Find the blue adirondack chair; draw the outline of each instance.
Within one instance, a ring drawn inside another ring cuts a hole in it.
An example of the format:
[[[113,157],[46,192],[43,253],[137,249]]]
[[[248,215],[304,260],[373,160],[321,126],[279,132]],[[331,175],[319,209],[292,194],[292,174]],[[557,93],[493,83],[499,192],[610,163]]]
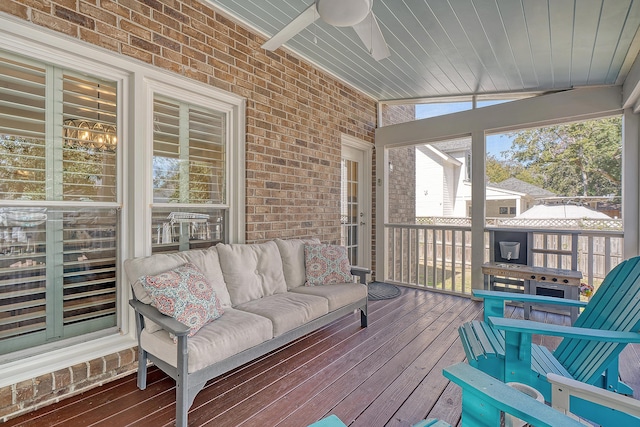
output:
[[[640,256],[623,261],[609,273],[588,304],[556,298],[500,292],[476,291],[473,295],[484,298],[484,322],[478,321],[466,323],[458,329],[469,364],[505,382],[522,382],[539,390],[547,401],[551,401],[551,389],[545,374],[552,373],[623,394],[632,394],[632,389],[620,381],[618,375],[618,356],[628,343],[640,343]],[[537,322],[504,318],[504,305],[506,301],[518,301],[536,303],[555,303],[566,306],[585,306],[584,310],[572,327],[545,324]],[[575,413],[596,422],[611,421],[612,415],[586,402],[576,399],[572,406]],[[543,346],[532,344],[532,334],[560,336],[564,339],[553,353]],[[636,425],[628,422],[638,423],[637,418],[629,419],[622,417],[619,425]]]

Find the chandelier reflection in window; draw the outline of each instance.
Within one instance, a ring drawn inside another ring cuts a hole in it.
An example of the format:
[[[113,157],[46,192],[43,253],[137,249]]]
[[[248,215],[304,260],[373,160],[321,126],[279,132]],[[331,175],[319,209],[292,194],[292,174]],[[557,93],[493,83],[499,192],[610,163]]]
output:
[[[88,150],[105,151],[115,151],[117,142],[116,131],[115,126],[101,122],[78,119],[66,119],[64,122],[64,136],[67,145]]]

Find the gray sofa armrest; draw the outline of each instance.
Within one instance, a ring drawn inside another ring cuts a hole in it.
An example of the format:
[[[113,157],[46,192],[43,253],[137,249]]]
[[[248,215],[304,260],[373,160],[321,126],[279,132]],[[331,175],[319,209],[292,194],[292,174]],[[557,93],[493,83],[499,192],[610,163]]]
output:
[[[130,306],[133,307],[136,312],[159,325],[168,332],[177,336],[185,336],[190,332],[190,328],[186,325],[169,316],[164,315],[157,310],[157,308],[133,299],[129,301]]]
[[[371,273],[371,270],[367,268],[355,266],[351,266],[351,274],[359,277],[361,285],[362,284],[367,285],[366,275]]]

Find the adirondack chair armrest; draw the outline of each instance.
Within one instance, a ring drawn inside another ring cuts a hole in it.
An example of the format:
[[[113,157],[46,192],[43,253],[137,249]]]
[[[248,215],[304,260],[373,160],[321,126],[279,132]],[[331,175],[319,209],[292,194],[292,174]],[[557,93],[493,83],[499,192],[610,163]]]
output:
[[[587,303],[582,301],[547,296],[539,295],[532,295],[517,293],[497,291],[479,290],[473,290],[473,295],[477,297],[482,298],[485,300],[512,301],[517,302],[527,302],[545,304],[552,304],[571,307],[586,307]]]
[[[524,320],[496,317],[490,317],[489,322],[493,327],[510,332],[515,332],[527,334],[538,334],[552,336],[556,336],[594,341],[629,343],[640,343],[640,333],[602,330],[549,324]]]
[[[532,425],[541,426],[566,427],[583,427],[580,423],[525,394],[509,386],[497,379],[465,363],[460,363],[443,369],[443,375],[462,388],[462,413],[463,425],[475,425],[482,426],[499,425],[500,411],[511,414]]]
[[[640,401],[631,397],[626,396],[572,379],[555,374],[549,373],[546,380],[551,383],[552,391],[552,407],[562,412],[570,412],[570,406],[571,396],[580,398],[633,416],[640,417]]]
[[[517,293],[482,290],[473,290],[473,296],[484,299],[484,320],[487,321],[489,317],[504,317],[504,306],[507,301],[528,303],[537,304],[550,304],[567,307],[586,307],[587,303],[570,299],[559,298],[539,295],[532,295]]]
[[[171,317],[163,314],[158,311],[156,307],[141,302],[133,299],[129,301],[130,306],[138,313],[161,326],[166,331],[177,336],[186,336],[190,331],[190,327]]]

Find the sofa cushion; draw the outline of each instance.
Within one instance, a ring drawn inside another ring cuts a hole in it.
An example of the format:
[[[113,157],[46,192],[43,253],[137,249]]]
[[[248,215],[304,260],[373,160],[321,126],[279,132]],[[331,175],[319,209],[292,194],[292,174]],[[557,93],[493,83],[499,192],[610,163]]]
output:
[[[304,249],[305,254],[306,284],[308,286],[324,285],[354,281],[350,271],[350,265],[346,249],[345,247],[336,245],[314,244],[305,244]]]
[[[152,304],[162,313],[173,318],[190,327],[189,337],[193,336],[205,324],[218,318],[222,315],[223,311],[214,289],[202,272],[193,263],[187,263],[156,275],[141,276],[140,281],[151,296],[153,300]]]
[[[285,279],[288,290],[304,285],[306,281],[305,257],[304,248],[304,244],[320,244],[319,240],[315,238],[311,239],[289,239],[285,240],[276,238],[275,241],[278,247],[282,260]]]
[[[255,346],[272,338],[272,325],[269,319],[251,313],[228,308],[222,317],[206,325],[196,334],[188,340],[188,372],[192,373]],[[177,363],[177,346],[166,331],[162,330],[151,333],[144,329],[140,337],[140,344],[144,350],[159,357],[166,362],[175,367]]]
[[[220,265],[217,249],[212,247],[207,249],[196,249],[182,252],[167,254],[157,254],[150,256],[124,260],[124,267],[128,281],[134,292],[136,299],[146,304],[152,304],[151,297],[140,281],[140,277],[147,275],[156,275],[189,262],[193,263],[199,270],[203,272],[213,287],[223,309],[231,308],[231,300],[224,279]],[[162,328],[145,318],[145,326],[148,332],[154,332]]]
[[[233,307],[247,302],[287,291],[280,254],[277,245],[272,241],[259,244],[218,244],[217,247],[222,271]]]
[[[287,292],[280,294],[273,295],[255,301],[251,301],[236,307],[237,309],[253,313],[268,318],[273,323],[273,336],[278,336],[286,332],[328,313],[328,299],[312,295],[306,295],[298,293]]]
[[[302,286],[291,290],[291,292],[324,297],[328,300],[328,307],[330,312],[342,307],[361,300],[367,298],[368,295],[367,286],[359,283],[342,283],[344,284],[339,284],[312,286]]]
[[[231,303],[222,272],[219,261],[218,253],[216,247],[212,247],[207,249],[197,249],[181,252],[166,254],[157,254],[150,256],[124,260],[124,266],[128,281],[132,287],[137,299],[146,304],[151,304],[151,297],[139,281],[140,277],[147,275],[155,275],[189,262],[193,263],[199,270],[203,272],[209,281],[213,286],[223,308],[230,307]]]

